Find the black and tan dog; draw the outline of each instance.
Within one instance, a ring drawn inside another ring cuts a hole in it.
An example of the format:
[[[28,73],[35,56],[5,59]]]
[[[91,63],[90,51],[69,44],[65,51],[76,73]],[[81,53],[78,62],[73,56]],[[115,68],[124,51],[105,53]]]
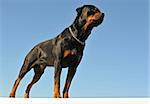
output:
[[[21,69],[18,77],[15,82],[9,97],[15,97],[15,93],[20,82],[27,72],[29,72],[33,67],[35,74],[32,81],[31,82],[27,87],[24,97],[27,98],[29,97],[29,93],[31,88],[40,78],[44,72],[44,69],[48,66],[54,66],[55,70],[54,71],[54,97],[56,98],[60,98],[60,77],[62,69],[68,67],[68,72],[63,92],[63,97],[68,99],[69,95],[68,94],[70,85],[73,78],[76,72],[77,66],[78,66],[80,62],[82,57],[86,39],[87,39],[90,34],[92,29],[102,23],[104,17],[104,13],[102,13],[99,9],[92,5],[85,5],[76,9],[77,13],[77,18],[76,16],[75,20],[71,26],[67,28],[55,38],[45,41],[37,45],[29,52],[25,58],[23,65]]]

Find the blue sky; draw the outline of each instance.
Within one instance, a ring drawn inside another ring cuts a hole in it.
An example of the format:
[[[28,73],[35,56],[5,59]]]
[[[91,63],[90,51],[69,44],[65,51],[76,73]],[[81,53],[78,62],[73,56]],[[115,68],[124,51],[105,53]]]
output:
[[[30,50],[34,46],[39,43],[43,41],[54,37],[61,32],[73,22],[76,15],[75,9],[85,4],[92,4],[97,6],[101,10],[105,13],[105,17],[102,25],[97,27],[93,29],[92,33],[86,42],[86,47],[84,51],[84,55],[82,60],[79,66],[76,74],[73,80],[70,90],[70,96],[73,97],[145,97],[149,96],[148,93],[148,0],[80,0],[2,0],[1,5],[0,19],[1,17],[0,33],[0,96],[8,96],[10,91],[19,72],[23,62],[25,56]],[[33,86],[30,96],[33,97],[53,97],[53,68],[48,67],[39,82]],[[34,73],[31,70],[24,78],[20,84],[16,93],[17,98],[23,96],[28,83],[30,82]],[[61,92],[62,92],[67,72],[67,69],[64,69],[61,76]]]

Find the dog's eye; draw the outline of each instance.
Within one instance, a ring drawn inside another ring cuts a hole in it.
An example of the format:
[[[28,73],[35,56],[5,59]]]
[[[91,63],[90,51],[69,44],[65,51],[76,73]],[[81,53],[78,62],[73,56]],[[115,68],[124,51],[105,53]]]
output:
[[[87,14],[88,16],[93,15],[94,15],[94,12],[92,11],[91,11],[87,12]]]

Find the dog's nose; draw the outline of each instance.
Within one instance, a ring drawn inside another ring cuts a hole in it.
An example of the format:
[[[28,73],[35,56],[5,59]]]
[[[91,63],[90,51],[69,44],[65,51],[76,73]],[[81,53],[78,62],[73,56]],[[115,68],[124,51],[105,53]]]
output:
[[[103,12],[101,15],[102,20],[103,19],[105,14]]]
[[[105,14],[103,12],[102,14],[103,18]]]

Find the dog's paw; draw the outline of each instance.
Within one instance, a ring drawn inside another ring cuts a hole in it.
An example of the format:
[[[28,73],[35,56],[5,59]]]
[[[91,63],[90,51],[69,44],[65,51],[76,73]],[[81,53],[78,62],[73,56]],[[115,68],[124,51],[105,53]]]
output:
[[[63,98],[69,98],[69,96],[67,92],[63,94]]]
[[[24,98],[29,98],[29,94],[25,93]]]
[[[59,95],[55,95],[52,97],[57,98],[63,98]]]
[[[9,97],[11,98],[15,98],[15,94],[10,93]]]

